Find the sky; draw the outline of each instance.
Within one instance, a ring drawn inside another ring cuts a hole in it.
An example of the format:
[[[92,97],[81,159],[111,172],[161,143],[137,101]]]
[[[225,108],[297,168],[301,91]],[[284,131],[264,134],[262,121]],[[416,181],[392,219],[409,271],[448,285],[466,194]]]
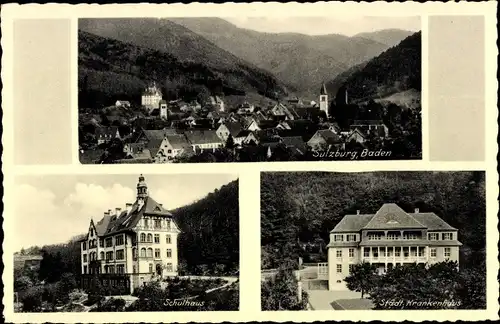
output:
[[[224,19],[234,24],[239,27],[264,32],[276,33],[289,32],[299,33],[311,35],[340,34],[351,36],[363,32],[370,32],[385,29],[401,29],[415,32],[421,30],[421,20],[419,16],[407,17],[386,17],[364,16],[343,16],[334,17],[329,16],[309,17],[225,17]]]
[[[124,209],[127,202],[135,202],[138,175],[51,175],[47,176],[27,176],[17,177],[15,187],[15,212],[16,216],[15,235],[11,235],[15,251],[35,245],[64,243],[76,235],[86,233],[91,217],[96,222],[101,219],[105,211],[118,207]],[[150,175],[144,174],[145,179],[151,196],[166,209],[174,209],[188,204],[204,197],[209,193],[238,178],[235,174],[198,174]]]

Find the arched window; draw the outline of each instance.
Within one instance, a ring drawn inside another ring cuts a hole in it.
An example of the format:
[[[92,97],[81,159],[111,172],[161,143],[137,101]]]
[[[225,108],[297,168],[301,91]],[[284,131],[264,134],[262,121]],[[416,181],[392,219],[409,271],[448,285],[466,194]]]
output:
[[[150,232],[147,236],[147,240],[148,242],[152,242],[153,241],[153,237],[151,233]]]
[[[153,265],[151,262],[149,265],[149,272],[152,273],[153,273]]]
[[[140,242],[145,242],[146,240],[146,234],[145,233],[141,233],[140,238]]]
[[[152,248],[148,248],[147,251],[147,257],[153,257],[153,249]]]
[[[104,260],[104,252],[100,252],[100,260]]]
[[[134,260],[137,259],[137,249],[135,248],[133,248],[132,251],[133,258]]]
[[[146,249],[144,248],[142,248],[140,254],[141,257],[146,257]]]

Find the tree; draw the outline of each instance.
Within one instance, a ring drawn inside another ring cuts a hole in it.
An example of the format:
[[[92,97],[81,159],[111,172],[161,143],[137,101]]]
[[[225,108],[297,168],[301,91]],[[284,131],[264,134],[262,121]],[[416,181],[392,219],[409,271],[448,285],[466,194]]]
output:
[[[304,310],[307,308],[308,300],[308,294],[304,291],[301,292],[302,295],[300,299],[298,295],[299,291],[299,283],[292,269],[289,269],[282,267],[275,276],[268,279],[261,284],[261,302],[263,310]]]
[[[30,288],[21,298],[21,301],[23,305],[23,311],[28,312],[35,312],[40,311],[42,304],[43,287],[38,286]]]
[[[361,292],[361,298],[364,298],[364,294],[370,293],[375,286],[378,277],[377,272],[376,266],[366,262],[353,265],[352,269],[349,275],[345,279],[346,284],[348,289],[353,290],[351,291]]]
[[[230,133],[226,141],[225,145],[226,149],[233,149],[235,146],[234,140],[231,134]]]

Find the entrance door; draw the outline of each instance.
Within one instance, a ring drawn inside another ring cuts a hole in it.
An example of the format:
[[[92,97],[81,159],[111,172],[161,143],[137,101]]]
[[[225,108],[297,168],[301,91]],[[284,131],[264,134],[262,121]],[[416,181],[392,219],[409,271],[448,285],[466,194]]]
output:
[[[156,264],[156,272],[158,276],[161,276],[162,274],[162,268],[161,264]]]

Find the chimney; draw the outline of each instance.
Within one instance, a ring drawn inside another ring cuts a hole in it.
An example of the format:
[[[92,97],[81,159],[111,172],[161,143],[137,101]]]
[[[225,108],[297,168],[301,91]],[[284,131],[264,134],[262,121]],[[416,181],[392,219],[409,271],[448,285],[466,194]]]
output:
[[[415,213],[419,213],[419,208],[415,208]]]
[[[108,209],[108,213],[109,215],[113,215],[112,212],[112,210],[110,209]]]
[[[118,217],[121,213],[121,208],[117,207],[116,210],[116,214]]]
[[[356,213],[358,215],[360,215],[360,210],[357,210]]]
[[[159,206],[162,207],[163,207],[163,204],[160,203]]]
[[[104,211],[104,216],[109,216],[109,211],[105,212]]]
[[[128,214],[130,212],[132,207],[132,203],[126,203],[126,208],[125,208]]]

